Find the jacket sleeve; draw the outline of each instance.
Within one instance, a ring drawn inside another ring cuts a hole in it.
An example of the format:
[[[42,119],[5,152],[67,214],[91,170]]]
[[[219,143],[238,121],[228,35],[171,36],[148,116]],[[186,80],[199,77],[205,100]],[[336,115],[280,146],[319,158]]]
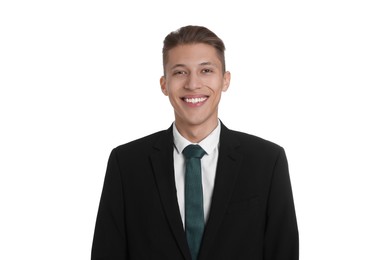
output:
[[[267,218],[265,235],[264,254],[264,260],[299,260],[299,244],[298,231],[294,205],[292,191],[289,174],[287,159],[282,147],[275,164],[269,192],[267,211]]]
[[[124,204],[122,180],[115,148],[111,153],[109,159],[105,178],[100,203],[96,223],[92,247],[91,258],[93,260],[123,260],[127,259],[127,248]]]

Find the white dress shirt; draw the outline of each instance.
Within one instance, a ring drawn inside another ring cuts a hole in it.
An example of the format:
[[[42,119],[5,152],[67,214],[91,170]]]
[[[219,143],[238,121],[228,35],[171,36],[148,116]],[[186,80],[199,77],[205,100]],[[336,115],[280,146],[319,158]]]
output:
[[[203,195],[204,217],[206,222],[208,218],[214,186],[219,149],[219,142],[221,127],[219,119],[218,122],[218,126],[204,139],[198,144],[205,150],[206,154],[202,157],[201,162]],[[185,222],[185,193],[184,189],[185,185],[185,158],[182,152],[186,146],[193,144],[181,135],[173,123],[173,132],[174,146],[175,148],[173,153],[174,163],[175,181],[177,193],[177,197],[183,226]]]

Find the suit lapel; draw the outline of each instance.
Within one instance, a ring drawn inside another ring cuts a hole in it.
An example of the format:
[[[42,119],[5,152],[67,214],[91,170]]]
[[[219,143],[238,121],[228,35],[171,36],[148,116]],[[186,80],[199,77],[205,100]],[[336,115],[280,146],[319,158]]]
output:
[[[205,228],[199,260],[207,256],[207,253],[210,249],[217,234],[220,225],[226,212],[240,167],[242,159],[242,155],[236,151],[239,144],[233,133],[222,124],[221,131],[219,153],[215,183],[210,211],[209,218]]]
[[[153,169],[162,204],[168,221],[179,247],[186,260],[191,258],[185,235],[178,205],[174,175],[173,158],[173,142],[172,125],[168,130],[163,133],[154,145],[154,151],[150,156]]]

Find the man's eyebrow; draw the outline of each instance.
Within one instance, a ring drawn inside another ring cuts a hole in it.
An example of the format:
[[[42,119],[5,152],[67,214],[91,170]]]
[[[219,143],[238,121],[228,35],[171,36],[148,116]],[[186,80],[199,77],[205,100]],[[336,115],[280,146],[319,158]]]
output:
[[[183,64],[177,64],[173,65],[170,69],[172,70],[179,67],[185,67],[185,65]]]
[[[202,66],[214,66],[214,67],[217,65],[211,62],[203,62],[199,64]]]
[[[217,65],[211,62],[202,62],[198,65],[203,66],[210,66],[217,67]],[[186,65],[184,64],[177,64],[173,65],[170,69],[170,70],[174,70],[174,69],[182,67],[186,67]]]

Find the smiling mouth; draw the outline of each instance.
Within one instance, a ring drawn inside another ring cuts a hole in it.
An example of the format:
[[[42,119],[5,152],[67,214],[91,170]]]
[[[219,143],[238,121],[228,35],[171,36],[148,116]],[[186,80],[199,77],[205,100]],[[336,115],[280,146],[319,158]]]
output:
[[[204,96],[202,97],[192,97],[194,98],[183,97],[182,100],[187,103],[193,104],[197,104],[202,103],[208,99],[208,96]]]

